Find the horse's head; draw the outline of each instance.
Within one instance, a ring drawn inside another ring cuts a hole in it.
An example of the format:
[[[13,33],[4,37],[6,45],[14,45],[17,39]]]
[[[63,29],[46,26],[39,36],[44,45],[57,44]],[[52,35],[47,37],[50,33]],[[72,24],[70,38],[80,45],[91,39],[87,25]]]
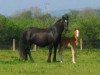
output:
[[[57,21],[54,26],[57,26],[58,30],[59,28],[61,32],[64,30],[68,30],[68,15],[64,16],[62,16],[62,18]]]
[[[68,27],[69,19],[68,15],[64,15],[66,16],[62,16],[62,24],[64,25],[64,29],[67,30],[68,30]]]
[[[79,36],[79,28],[75,28],[74,35],[74,36],[78,38]]]

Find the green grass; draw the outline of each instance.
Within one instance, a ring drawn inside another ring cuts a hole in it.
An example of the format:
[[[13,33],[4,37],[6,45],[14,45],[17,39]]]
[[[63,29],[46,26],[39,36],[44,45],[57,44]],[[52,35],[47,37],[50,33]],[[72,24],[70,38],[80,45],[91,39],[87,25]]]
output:
[[[0,50],[0,75],[100,75],[100,50],[98,49],[85,49],[81,51],[79,49],[77,52],[77,59],[76,64],[73,64],[71,61],[71,51],[69,50],[65,50],[63,53],[63,58],[64,62],[63,63],[57,62],[48,63],[46,62],[48,53],[48,50],[38,49],[36,52],[32,51],[32,55],[34,59],[35,62],[34,63],[29,60],[25,62],[24,62],[20,60],[19,61],[19,56],[17,51],[14,52],[10,50]],[[58,55],[57,53],[57,60],[59,60]]]

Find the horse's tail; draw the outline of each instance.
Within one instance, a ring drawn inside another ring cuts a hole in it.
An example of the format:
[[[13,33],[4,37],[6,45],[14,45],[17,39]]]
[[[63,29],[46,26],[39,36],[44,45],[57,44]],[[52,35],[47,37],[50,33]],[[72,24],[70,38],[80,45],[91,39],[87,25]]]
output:
[[[26,47],[24,38],[22,36],[19,41],[19,54],[22,60],[27,60],[27,52],[25,48]]]

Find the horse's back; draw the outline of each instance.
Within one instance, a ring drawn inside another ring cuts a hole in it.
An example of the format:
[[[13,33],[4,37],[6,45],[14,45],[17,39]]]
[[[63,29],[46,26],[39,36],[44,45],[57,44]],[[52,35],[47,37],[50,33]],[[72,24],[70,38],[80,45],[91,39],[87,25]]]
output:
[[[72,37],[61,37],[61,40],[60,45],[64,46],[63,45],[69,46],[69,44],[74,45],[75,43],[75,39]]]
[[[39,46],[46,46],[53,42],[54,40],[52,32],[48,29],[42,29],[34,27],[30,27],[32,28],[28,28],[25,32],[26,35],[25,36],[27,41],[31,41],[30,42],[35,44]]]

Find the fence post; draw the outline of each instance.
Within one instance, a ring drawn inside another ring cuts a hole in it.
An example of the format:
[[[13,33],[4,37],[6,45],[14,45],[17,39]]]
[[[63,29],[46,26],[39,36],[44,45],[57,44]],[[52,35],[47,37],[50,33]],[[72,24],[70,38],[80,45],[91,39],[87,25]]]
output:
[[[82,41],[82,37],[80,40],[80,50],[84,49],[83,48],[82,44],[83,42]]]
[[[15,51],[15,39],[13,39],[13,51]]]
[[[34,51],[36,51],[36,45],[34,43]]]

